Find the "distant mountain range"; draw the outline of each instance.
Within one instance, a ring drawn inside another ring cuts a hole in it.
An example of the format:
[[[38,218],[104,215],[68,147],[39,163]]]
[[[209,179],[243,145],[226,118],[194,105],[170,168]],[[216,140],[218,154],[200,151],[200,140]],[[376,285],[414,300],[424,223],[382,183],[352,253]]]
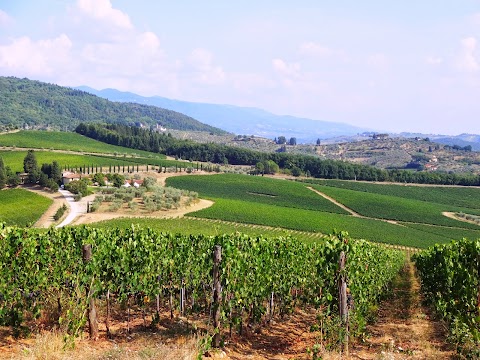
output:
[[[20,127],[42,129],[73,130],[80,122],[95,122],[118,123],[129,125],[139,124],[150,125],[160,124],[165,127],[172,129],[194,131],[206,131],[218,134],[226,134],[223,130],[204,124],[186,115],[174,111],[137,103],[120,103],[110,101],[83,91],[37,81],[12,77],[0,77],[0,129],[5,128]]]
[[[290,116],[282,116],[273,114],[261,109],[218,104],[198,103],[175,100],[157,96],[145,97],[129,92],[123,92],[113,89],[96,90],[85,86],[81,86],[76,88],[107,99],[111,101],[128,102],[158,106],[167,109],[173,110],[190,116],[206,124],[240,135],[254,135],[273,139],[278,136],[295,137],[299,143],[314,143],[318,138],[323,139],[341,136],[350,136],[370,130],[342,123],[315,120]]]
[[[323,143],[359,141],[373,133],[372,130],[341,123],[300,118],[292,116],[279,116],[260,109],[234,106],[187,102],[158,97],[143,97],[133,93],[123,92],[113,89],[97,90],[83,86],[74,89],[27,79],[0,76],[0,128],[23,127],[65,129],[72,130],[81,122],[106,122],[128,124],[161,125],[169,129],[192,131],[205,131],[215,134],[233,133],[239,135],[255,135],[272,139],[280,136],[295,137],[298,143],[314,143],[319,137]],[[480,135],[470,134],[463,134],[456,136],[413,133],[390,134],[391,137],[427,137],[436,142],[450,145],[471,146],[473,150],[480,151]]]

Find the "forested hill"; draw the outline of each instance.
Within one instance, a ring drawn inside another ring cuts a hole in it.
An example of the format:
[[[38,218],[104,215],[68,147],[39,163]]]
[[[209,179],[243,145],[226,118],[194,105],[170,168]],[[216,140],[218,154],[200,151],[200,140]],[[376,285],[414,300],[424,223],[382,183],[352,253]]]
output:
[[[186,115],[173,111],[153,106],[131,103],[123,103],[113,102],[82,91],[60,86],[27,79],[21,79],[13,77],[0,77],[0,127],[22,127],[26,125],[37,128],[48,128],[73,130],[79,123],[88,122],[116,123],[128,125],[139,123],[146,125],[153,125],[160,124],[168,129],[195,131],[206,131],[218,134],[227,133],[222,130],[202,123]]]

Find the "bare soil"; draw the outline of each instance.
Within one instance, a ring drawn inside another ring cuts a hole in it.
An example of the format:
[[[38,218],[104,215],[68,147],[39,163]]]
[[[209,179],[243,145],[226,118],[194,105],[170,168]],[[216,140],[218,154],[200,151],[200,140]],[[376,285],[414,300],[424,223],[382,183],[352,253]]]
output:
[[[408,262],[397,279],[393,291],[393,296],[381,304],[378,313],[378,318],[375,324],[368,326],[367,331],[369,335],[363,344],[359,343],[353,349],[353,355],[361,359],[455,359],[456,355],[452,348],[445,343],[446,329],[445,324],[434,319],[428,309],[422,305],[422,298],[419,281],[416,275],[413,263]]]
[[[72,223],[72,225],[88,224],[118,218],[127,218],[125,217],[138,218],[142,217],[149,218],[179,218],[188,213],[198,211],[209,207],[213,205],[213,201],[202,199],[198,199],[196,202],[188,206],[183,206],[176,209],[156,211],[149,213],[139,213],[135,211],[124,209],[120,209],[114,212],[110,212],[99,210],[94,213],[80,214]]]

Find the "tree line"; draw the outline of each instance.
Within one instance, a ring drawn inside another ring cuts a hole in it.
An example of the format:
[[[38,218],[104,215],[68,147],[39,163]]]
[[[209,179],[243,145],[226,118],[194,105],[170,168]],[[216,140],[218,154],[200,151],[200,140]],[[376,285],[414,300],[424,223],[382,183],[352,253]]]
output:
[[[391,169],[385,170],[366,165],[357,164],[334,160],[324,160],[310,155],[292,154],[282,152],[272,153],[267,153],[246,149],[211,143],[198,143],[188,140],[175,139],[170,134],[158,133],[144,129],[118,124],[88,124],[82,123],[75,128],[77,133],[100,141],[115,145],[169,155],[186,160],[208,162],[222,164],[255,166],[257,174],[263,167],[257,164],[262,163],[264,170],[266,166],[275,168],[274,163],[287,174],[311,176],[316,178],[392,182],[476,186],[480,186],[480,176],[473,174],[460,174],[441,172],[431,172]]]
[[[44,187],[46,187],[53,191],[57,191],[62,181],[62,169],[58,162],[54,161],[51,163],[44,163],[40,168],[35,155],[34,150],[28,150],[23,162],[24,166],[23,167],[26,176],[23,181],[30,184],[39,184]],[[19,174],[12,171],[9,167],[4,165],[3,158],[0,156],[0,189],[8,185],[14,187],[20,184],[22,181]]]

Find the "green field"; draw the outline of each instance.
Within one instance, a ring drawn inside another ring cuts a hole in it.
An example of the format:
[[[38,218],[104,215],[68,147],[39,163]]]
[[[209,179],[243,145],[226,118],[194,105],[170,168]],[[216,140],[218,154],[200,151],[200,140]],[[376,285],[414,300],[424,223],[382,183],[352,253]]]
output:
[[[166,232],[186,234],[197,234],[212,235],[229,234],[238,232],[253,236],[273,237],[290,235],[300,240],[308,242],[322,240],[325,234],[331,233],[332,230],[323,232],[311,231],[316,225],[310,223],[311,227],[305,226],[309,231],[292,230],[280,227],[273,228],[256,224],[245,224],[214,219],[185,217],[187,218],[175,219],[133,218],[126,218],[104,221],[92,224],[93,227],[106,228],[127,228],[134,224]],[[397,231],[392,224],[370,220],[356,219],[351,223],[347,220],[330,218],[323,220],[322,224],[343,226],[342,230],[346,230],[355,238],[366,238],[383,243],[412,247],[412,243],[407,237],[417,236],[419,240],[415,247],[426,248],[438,242],[439,238],[444,242],[448,242],[449,238],[410,229],[404,227]],[[386,231],[393,234],[385,238],[382,233]],[[308,216],[312,214],[301,213]],[[275,219],[282,221],[281,217]],[[327,224],[330,219],[331,223]]]
[[[40,217],[49,207],[53,201],[47,197],[41,196],[24,189],[10,189],[8,190],[0,190],[0,222],[4,222],[9,225],[27,226],[37,221]]]
[[[181,188],[192,190],[198,192],[203,197],[215,199],[220,198],[234,200],[240,200],[247,203],[265,204],[288,208],[313,210],[327,212],[342,214],[347,214],[347,212],[329,201],[323,198],[306,188],[304,184],[283,180],[244,175],[224,174],[219,175],[171,178],[167,180],[167,185],[177,188]]]
[[[34,151],[39,167],[44,163],[51,163],[56,160],[62,168],[78,168],[86,166],[103,167],[103,172],[109,172],[109,166],[120,166],[123,172],[123,165],[127,171],[127,166],[133,167],[139,165],[151,165],[174,168],[177,167],[182,169],[193,166],[193,164],[172,160],[164,160],[145,158],[115,157],[91,155],[72,154],[59,152],[39,151]],[[23,161],[28,151],[0,151],[0,157],[3,159],[5,166],[9,166],[13,172],[23,172]]]
[[[131,162],[129,158],[116,158],[112,157],[110,158],[94,156],[95,155],[83,155],[63,153],[44,151],[36,151],[34,152],[38,165],[40,166],[44,163],[51,163],[56,160],[63,169],[66,166],[70,167],[97,166],[102,166],[107,167],[110,165],[119,165],[121,166],[130,164],[131,165],[136,163]],[[0,151],[0,155],[3,159],[5,166],[9,166],[14,172],[23,172],[23,161],[28,151]]]
[[[211,207],[188,215],[201,218],[216,219],[234,222],[265,225],[314,233],[328,234],[335,230],[344,230],[349,232],[352,237],[387,243],[414,247],[425,248],[437,243],[447,242],[454,238],[460,238],[466,235],[476,235],[473,230],[436,227],[435,232],[429,227],[412,227],[402,223],[394,224],[384,221],[367,218],[360,218],[338,213],[322,203],[324,199],[310,190],[306,189],[307,184],[259,177],[235,175],[217,175],[213,176],[180,177],[167,179],[167,185],[197,191],[200,197],[207,197],[214,200],[215,204]],[[378,212],[383,211],[382,207],[396,206],[396,202],[390,201],[380,205],[373,217],[378,218]],[[471,224],[450,220],[456,225],[468,228]],[[404,207],[409,211],[417,211],[412,216],[419,215],[418,210],[414,207]],[[420,203],[430,205],[437,209],[439,204]],[[437,216],[433,213],[432,218],[438,220]],[[302,194],[303,198],[293,194]],[[377,194],[361,194],[369,196]],[[472,225],[477,230],[478,226]]]
[[[475,229],[480,229],[478,225],[463,222],[448,218],[442,215],[442,212],[464,212],[477,214],[479,210],[475,209],[468,209],[447,205],[417,200],[394,196],[352,190],[326,186],[314,185],[311,186],[329,196],[358,213],[369,218],[377,218],[408,222],[431,224],[452,227],[457,227]],[[423,192],[428,192],[429,188],[423,188]]]
[[[100,228],[130,228],[132,224],[136,224],[142,227],[146,227],[160,231],[185,234],[193,234],[197,235],[202,234],[209,236],[228,234],[239,232],[254,237],[260,236],[271,237],[285,236],[289,235],[301,240],[306,241],[318,240],[324,237],[318,233],[309,233],[286,229],[263,226],[245,224],[216,220],[186,217],[179,219],[134,218],[123,218],[99,222],[91,225]]]
[[[426,248],[438,242],[447,242],[451,239],[400,225],[391,224],[384,221],[369,219],[357,218],[353,216],[316,211],[281,207],[269,205],[249,203],[239,200],[215,199],[215,203],[212,207],[190,214],[192,216],[253,224],[257,224],[317,233],[329,234],[336,230],[341,231],[347,231],[353,238],[370,240],[377,242],[413,247]]]
[[[472,240],[476,239],[480,239],[480,230],[472,230],[466,229],[452,228],[440,226],[420,224],[406,223],[404,225],[410,228],[416,229],[425,232],[433,234],[437,236],[441,236],[449,239],[453,239],[457,240],[464,238],[472,239]]]
[[[140,150],[131,149],[108,144],[94,140],[76,133],[70,132],[36,131],[21,131],[14,133],[0,134],[0,147],[6,147],[31,148],[48,150],[50,149],[71,151],[80,152],[105,153],[124,155],[123,154],[162,159],[164,159],[166,155],[153,153]]]
[[[475,209],[480,209],[480,188],[466,187],[430,186],[401,185],[378,183],[372,183],[351,181],[333,180],[314,180],[310,179],[305,182],[316,184],[376,194],[386,195],[409,199],[460,207]]]

